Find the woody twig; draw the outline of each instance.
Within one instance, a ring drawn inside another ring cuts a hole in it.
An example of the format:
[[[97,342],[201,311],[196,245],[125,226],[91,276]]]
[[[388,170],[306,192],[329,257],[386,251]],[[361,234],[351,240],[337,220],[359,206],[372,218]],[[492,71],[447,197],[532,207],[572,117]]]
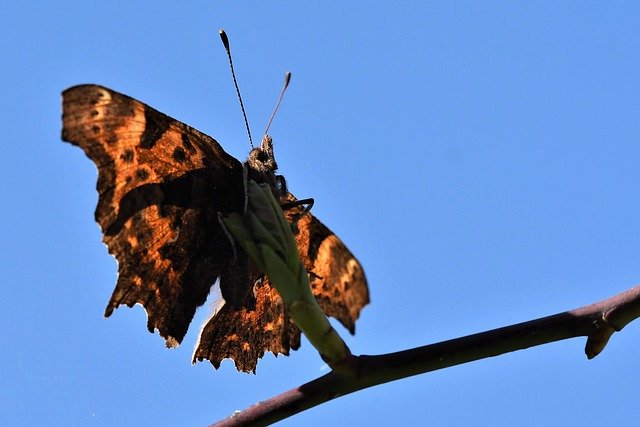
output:
[[[338,371],[333,371],[306,384],[264,401],[219,422],[214,426],[264,425],[278,421],[335,398],[366,388],[392,381],[522,349],[576,337],[587,337],[585,352],[590,360],[603,350],[612,335],[640,316],[640,285],[624,292],[596,303],[550,316],[442,342],[398,352],[372,356],[351,356],[351,362]]]

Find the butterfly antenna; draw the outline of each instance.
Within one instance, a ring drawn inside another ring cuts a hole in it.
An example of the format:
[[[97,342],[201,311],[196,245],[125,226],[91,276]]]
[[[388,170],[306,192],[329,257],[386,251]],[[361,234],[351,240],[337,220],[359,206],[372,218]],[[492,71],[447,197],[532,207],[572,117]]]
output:
[[[246,128],[251,146],[254,147],[247,117],[242,98],[240,92],[235,73],[232,58],[230,51],[230,46],[228,38],[224,29],[220,29],[219,34],[227,54],[230,66],[230,68],[234,84],[240,104],[245,123]]]
[[[290,82],[291,78],[291,72],[287,71],[285,74],[285,78],[283,87],[281,91],[277,102],[273,112],[266,127],[264,134],[267,135],[271,124],[280,105],[283,98],[285,92]]]

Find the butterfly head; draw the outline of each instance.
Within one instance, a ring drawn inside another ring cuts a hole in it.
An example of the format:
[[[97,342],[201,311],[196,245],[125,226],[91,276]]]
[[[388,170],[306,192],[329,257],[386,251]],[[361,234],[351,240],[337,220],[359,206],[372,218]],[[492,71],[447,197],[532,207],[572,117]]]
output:
[[[273,150],[273,142],[271,136],[264,134],[260,147],[252,149],[248,157],[247,164],[249,171],[249,177],[257,182],[264,182],[269,184],[272,188],[275,196],[278,198],[285,197],[288,191],[284,177],[275,173],[278,167],[275,158]]]
[[[264,135],[260,147],[252,149],[248,158],[248,164],[251,169],[262,174],[273,174],[278,168],[274,155],[272,138],[268,135]]]

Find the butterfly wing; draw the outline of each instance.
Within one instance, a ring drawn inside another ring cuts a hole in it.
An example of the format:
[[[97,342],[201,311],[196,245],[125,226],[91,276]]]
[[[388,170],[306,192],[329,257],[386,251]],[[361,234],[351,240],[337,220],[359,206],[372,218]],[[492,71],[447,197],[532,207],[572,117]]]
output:
[[[289,355],[291,349],[295,350],[299,348],[301,332],[291,320],[277,291],[270,283],[268,278],[262,276],[254,277],[255,281],[253,292],[248,294],[241,309],[234,309],[225,304],[216,311],[202,328],[193,356],[193,363],[208,359],[217,370],[223,360],[228,358],[233,360],[237,369],[244,372],[255,372],[258,361],[267,350],[276,355],[280,354]]]
[[[233,359],[237,369],[246,372],[255,372],[257,361],[268,351],[288,355],[291,349],[296,350],[300,345],[300,331],[290,319],[279,295],[260,271],[253,269],[251,276],[255,291],[247,296],[242,309],[234,310],[224,305],[209,319],[202,329],[192,362],[208,359],[217,369],[225,358]],[[364,306],[369,303],[369,291],[362,266],[339,238],[309,212],[300,217],[300,209],[286,210],[287,219],[293,223],[300,256],[310,275],[312,291],[324,312],[336,318],[353,334],[355,330],[355,322]],[[245,327],[238,328],[239,323]],[[290,200],[295,200],[291,195]]]
[[[244,204],[244,189],[241,163],[226,153],[214,139],[131,98],[101,86],[83,85],[68,89],[63,94],[63,140],[79,146],[98,167],[98,204],[95,215],[102,229],[109,252],[118,259],[119,270],[118,281],[105,313],[108,317],[117,306],[140,304],[147,310],[149,331],[157,329],[170,347],[181,343],[197,307],[204,303],[212,285],[219,276],[225,284],[225,274],[237,259],[227,237],[218,222],[218,215],[241,211]],[[241,304],[224,304],[203,327],[194,355],[194,361],[208,359],[217,369],[224,358],[232,358],[241,371],[255,371],[258,359],[267,351],[286,354],[300,346],[300,332],[290,319],[279,296],[262,272],[249,262],[248,285],[254,292],[238,292]],[[313,293],[327,314],[335,317],[353,333],[355,322],[363,306],[369,302],[368,289],[362,267],[341,241],[325,226],[309,213],[300,216],[300,209],[286,211],[289,220],[294,223],[301,257],[310,274]]]
[[[363,307],[370,302],[368,287],[364,271],[360,263],[339,238],[319,220],[310,214],[306,214],[298,220],[296,238],[301,258],[310,274],[311,289],[319,304],[326,314],[339,320],[351,333],[355,333],[355,323]]]
[[[217,213],[241,212],[244,201],[244,193],[241,162],[226,153],[214,139],[131,98],[106,88],[94,85],[81,85],[63,91],[63,126],[62,139],[80,147],[96,165],[99,173],[97,187],[99,195],[95,216],[104,234],[104,241],[118,262],[119,273],[116,287],[106,309],[107,317],[120,305],[142,304],[148,314],[148,330],[157,329],[171,347],[181,342],[197,307],[204,303],[211,287],[226,265],[232,261],[230,243],[218,224]]]

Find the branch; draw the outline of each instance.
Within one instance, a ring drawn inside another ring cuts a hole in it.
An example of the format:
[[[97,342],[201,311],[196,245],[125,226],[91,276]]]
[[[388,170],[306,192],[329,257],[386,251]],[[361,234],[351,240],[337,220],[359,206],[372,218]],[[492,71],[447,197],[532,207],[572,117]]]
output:
[[[404,351],[374,356],[350,356],[331,372],[308,383],[250,407],[213,425],[223,426],[263,425],[273,423],[332,399],[366,388],[415,375],[552,342],[582,336],[588,337],[585,352],[590,360],[603,350],[612,334],[640,316],[640,285],[622,293],[599,302],[570,311],[522,323]]]

